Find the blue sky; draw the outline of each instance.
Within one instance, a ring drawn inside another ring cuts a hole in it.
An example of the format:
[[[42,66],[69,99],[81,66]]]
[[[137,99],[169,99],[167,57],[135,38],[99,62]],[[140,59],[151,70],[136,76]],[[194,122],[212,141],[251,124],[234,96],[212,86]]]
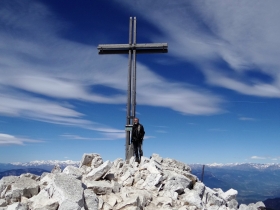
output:
[[[124,158],[125,144],[125,134],[128,55],[98,55],[97,44],[128,44],[129,17],[137,17],[137,43],[168,43],[168,54],[142,54],[137,56],[137,116],[145,128],[144,155],[149,157],[153,152],[188,163],[233,163],[237,162],[280,163],[280,108],[280,24],[279,1],[257,1],[253,0],[233,1],[218,0],[214,1],[124,0],[99,1],[85,0],[81,1],[67,0],[1,0],[0,7],[0,163],[25,162],[35,160],[80,160],[84,153],[98,153],[106,160],[113,160],[119,157]]]

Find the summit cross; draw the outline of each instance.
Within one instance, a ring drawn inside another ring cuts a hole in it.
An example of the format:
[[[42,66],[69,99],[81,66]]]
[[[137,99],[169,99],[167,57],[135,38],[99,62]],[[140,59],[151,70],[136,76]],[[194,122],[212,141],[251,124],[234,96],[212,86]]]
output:
[[[99,50],[99,54],[128,54],[128,77],[127,102],[126,125],[126,141],[125,156],[126,160],[129,160],[133,154],[133,150],[130,143],[130,138],[132,126],[132,121],[136,116],[136,54],[143,53],[168,53],[168,43],[148,43],[136,44],[136,17],[130,17],[129,26],[129,44],[102,44],[98,45],[97,49]]]

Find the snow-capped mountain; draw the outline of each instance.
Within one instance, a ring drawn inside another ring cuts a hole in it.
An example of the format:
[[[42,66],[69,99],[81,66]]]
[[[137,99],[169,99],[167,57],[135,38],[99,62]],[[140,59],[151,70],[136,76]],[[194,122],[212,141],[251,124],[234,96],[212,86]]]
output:
[[[37,160],[28,162],[24,163],[18,162],[11,163],[12,165],[25,166],[31,167],[35,166],[46,165],[54,165],[52,166],[57,165],[79,165],[80,161],[67,160],[63,161],[56,160],[52,160],[40,161]]]
[[[252,170],[254,169],[259,170],[280,170],[280,164],[278,163],[269,163],[265,164],[255,163],[232,163],[224,164],[215,163],[211,164],[205,164],[205,167],[212,168],[222,168],[227,169],[246,170]],[[202,168],[203,164],[189,164],[193,170],[194,169]]]
[[[78,167],[80,163],[80,161],[64,160],[65,161],[53,160],[39,161],[35,160],[37,161],[32,161],[23,163],[19,162],[9,163],[8,164],[0,163],[0,172],[3,171],[15,169],[19,169],[34,168],[45,169],[43,170],[51,171],[54,167],[55,165],[59,165],[61,169],[64,169],[66,166],[71,165]]]

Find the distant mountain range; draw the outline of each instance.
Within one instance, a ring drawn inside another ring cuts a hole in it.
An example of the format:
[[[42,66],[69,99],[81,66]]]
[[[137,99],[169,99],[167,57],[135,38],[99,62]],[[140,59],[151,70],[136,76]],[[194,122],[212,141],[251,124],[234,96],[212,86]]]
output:
[[[2,177],[9,176],[20,176],[22,174],[29,173],[34,174],[40,176],[45,172],[50,172],[50,171],[42,169],[36,168],[27,168],[25,169],[14,169],[1,172],[0,173],[0,180]]]
[[[45,169],[43,170],[51,171],[55,165],[59,165],[63,170],[66,166],[71,165],[79,167],[80,161],[76,161],[68,160],[64,161],[52,160],[48,160],[46,161],[34,161],[23,163],[18,162],[12,163],[0,163],[0,172],[1,172],[14,169],[19,169],[34,168]]]
[[[261,200],[263,201],[267,199],[276,198],[280,198],[280,164],[264,164],[246,163],[241,164],[211,164],[205,165],[203,181],[205,185],[211,188],[220,188],[225,191],[231,188],[236,189],[238,193],[237,199],[239,203],[243,203],[247,204],[255,202]],[[202,164],[189,164],[192,169],[192,173],[196,175],[202,181]]]
[[[205,185],[211,188],[221,188],[224,192],[231,188],[236,189],[238,193],[237,199],[239,203],[243,203],[247,204],[256,202],[262,200],[270,199],[269,202],[276,204],[280,201],[276,199],[270,200],[274,198],[280,198],[280,164],[267,164],[245,163],[239,164],[207,164],[205,165],[203,181]],[[55,165],[59,165],[63,169],[68,165],[72,165],[78,167],[81,161],[73,161],[69,160],[63,161],[52,161],[33,161],[25,163],[12,163],[6,164],[0,163],[0,177],[11,175],[18,175],[29,172],[40,176],[43,172],[51,171]],[[192,173],[196,175],[202,181],[202,164],[188,164],[192,169]]]

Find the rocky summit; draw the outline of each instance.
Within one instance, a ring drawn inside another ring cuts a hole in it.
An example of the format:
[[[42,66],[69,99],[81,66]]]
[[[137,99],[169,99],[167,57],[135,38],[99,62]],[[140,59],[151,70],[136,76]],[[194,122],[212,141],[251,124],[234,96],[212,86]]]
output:
[[[142,157],[140,163],[135,162],[134,156],[129,161],[125,161],[119,158],[112,162],[103,160],[99,154],[91,153],[93,154],[84,154],[80,163],[79,167],[72,166],[68,166],[62,171],[58,165],[49,173],[44,173],[40,176],[27,173],[20,176],[11,176],[3,177],[0,181],[0,210],[111,210],[153,210],[157,209],[176,210],[198,210],[202,209],[213,210],[244,210],[265,209],[265,205],[261,202],[253,203],[248,205],[240,204],[236,201],[237,191],[232,188],[225,192],[219,188],[211,189],[204,185],[196,176],[191,173],[191,168],[187,165],[181,162],[168,158],[163,158],[154,153],[150,158]]]

